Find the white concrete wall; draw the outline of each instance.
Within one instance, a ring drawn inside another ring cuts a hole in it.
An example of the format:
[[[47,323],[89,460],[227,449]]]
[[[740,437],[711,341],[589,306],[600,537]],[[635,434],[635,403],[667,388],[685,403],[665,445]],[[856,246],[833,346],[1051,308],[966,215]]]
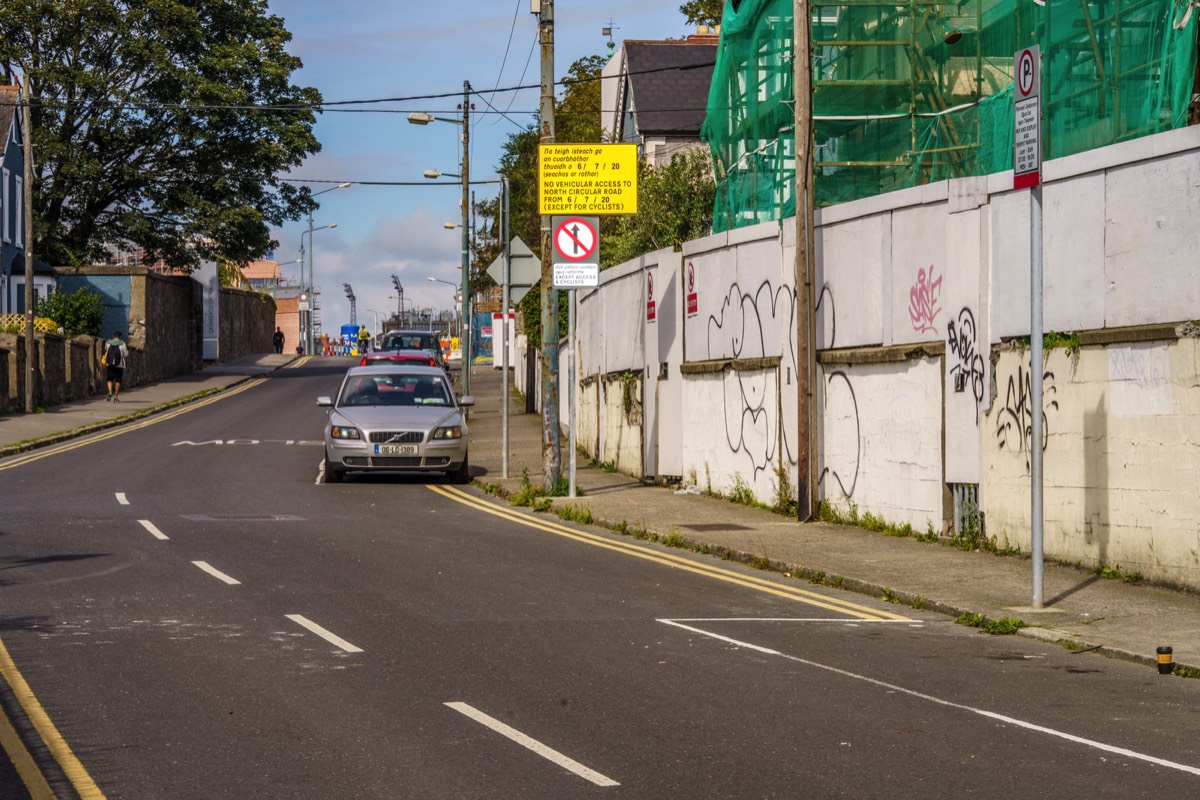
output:
[[[1028,355],[1009,350],[1005,340],[1030,334],[1030,192],[1012,190],[1011,172],[918,187],[820,210],[816,215],[814,296],[820,364],[817,377],[820,492],[830,502],[919,528],[944,529],[946,484],[977,484],[988,533],[1028,548],[1027,401]],[[642,460],[648,472],[678,475],[721,493],[744,481],[763,502],[772,500],[775,464],[786,463],[794,482],[796,452],[794,220],[784,220],[687,242],[681,254],[660,253],[605,272],[595,297],[584,295],[584,375],[644,370]],[[1075,362],[1053,350],[1047,365],[1047,556],[1120,565],[1130,571],[1200,587],[1200,456],[1197,339],[1085,346]],[[1044,164],[1043,325],[1047,331],[1093,331],[1200,319],[1200,269],[1196,268],[1194,228],[1200,207],[1200,125]],[[596,398],[596,435],[630,441],[612,416],[612,400]],[[654,323],[646,320],[647,275],[662,298]],[[661,363],[668,363],[667,380],[657,379]]]
[[[1200,587],[1200,338],[1086,347],[1073,359],[1057,348],[1046,355],[1044,384],[1044,550],[1053,557],[1093,565],[1111,565],[1161,581]],[[986,416],[985,455],[987,491],[987,528],[990,535],[1029,551],[1030,492],[1028,426],[1031,418],[1028,403],[1028,352],[1005,350],[996,368],[1002,390],[994,408]]]
[[[820,392],[820,447],[818,468],[821,496],[835,506],[848,510],[850,503],[896,524],[908,523],[923,533],[930,524],[940,533],[942,522],[942,456],[941,452],[942,386],[940,363],[936,359],[923,358],[903,363],[860,365],[825,365],[819,370]]]

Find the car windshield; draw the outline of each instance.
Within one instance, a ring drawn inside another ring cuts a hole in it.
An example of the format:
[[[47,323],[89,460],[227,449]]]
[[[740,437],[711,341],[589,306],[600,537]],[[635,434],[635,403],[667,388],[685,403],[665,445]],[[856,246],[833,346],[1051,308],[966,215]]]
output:
[[[447,407],[453,405],[452,395],[444,378],[434,375],[417,375],[402,373],[375,373],[370,375],[358,375],[347,380],[338,402],[338,406],[424,406]]]
[[[438,343],[432,336],[412,334],[393,334],[386,337],[383,349],[388,350],[413,349],[418,350],[428,350],[433,351],[438,349]]]

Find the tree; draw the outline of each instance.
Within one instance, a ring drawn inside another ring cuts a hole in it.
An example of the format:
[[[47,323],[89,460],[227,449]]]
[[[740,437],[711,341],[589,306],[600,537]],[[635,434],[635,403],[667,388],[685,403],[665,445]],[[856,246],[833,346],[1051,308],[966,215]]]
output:
[[[687,0],[679,9],[685,16],[689,24],[704,25],[717,25],[721,24],[725,0]]]
[[[105,309],[104,299],[101,294],[88,286],[82,286],[72,292],[54,291],[47,298],[36,300],[35,311],[36,316],[52,319],[67,337],[71,337],[82,334],[99,335]]]
[[[712,233],[715,188],[708,151],[695,146],[673,155],[669,163],[654,168],[639,163],[638,194],[638,214],[601,218],[601,268],[605,269],[661,248],[672,247],[679,251],[685,242]]]
[[[34,206],[36,250],[44,259],[75,266],[98,257],[105,244],[134,245],[181,268],[221,255],[240,262],[255,259],[272,246],[268,226],[300,217],[314,206],[308,190],[285,184],[276,177],[321,148],[312,132],[319,91],[290,84],[290,76],[302,63],[283,49],[291,37],[279,16],[267,15],[267,0],[26,0],[0,5],[0,72],[28,76],[36,99],[31,110],[36,163]]]

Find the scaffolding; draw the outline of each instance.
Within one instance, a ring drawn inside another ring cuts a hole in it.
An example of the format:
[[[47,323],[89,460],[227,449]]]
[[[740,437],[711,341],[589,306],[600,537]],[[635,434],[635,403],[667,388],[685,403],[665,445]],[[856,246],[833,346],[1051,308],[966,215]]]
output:
[[[956,2],[859,0],[811,0],[814,178],[816,203],[824,206],[945,179],[987,174],[1012,169],[1012,64],[1015,51],[1037,43],[1043,55],[1044,159],[1056,158],[1197,122],[1197,16],[1188,0],[967,0]],[[717,184],[714,232],[781,218],[794,214],[793,0],[745,0],[727,3],[703,136],[713,155]]]

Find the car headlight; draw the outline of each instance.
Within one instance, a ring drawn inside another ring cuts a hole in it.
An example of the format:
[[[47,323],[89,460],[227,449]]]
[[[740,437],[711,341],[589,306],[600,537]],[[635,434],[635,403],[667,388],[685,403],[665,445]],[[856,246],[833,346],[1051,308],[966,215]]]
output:
[[[349,439],[358,440],[362,438],[360,432],[357,428],[348,426],[338,426],[336,425],[331,427],[330,434],[333,439]]]
[[[461,425],[456,426],[450,426],[437,428],[434,432],[432,438],[434,440],[438,440],[461,439],[463,435],[463,430]]]

